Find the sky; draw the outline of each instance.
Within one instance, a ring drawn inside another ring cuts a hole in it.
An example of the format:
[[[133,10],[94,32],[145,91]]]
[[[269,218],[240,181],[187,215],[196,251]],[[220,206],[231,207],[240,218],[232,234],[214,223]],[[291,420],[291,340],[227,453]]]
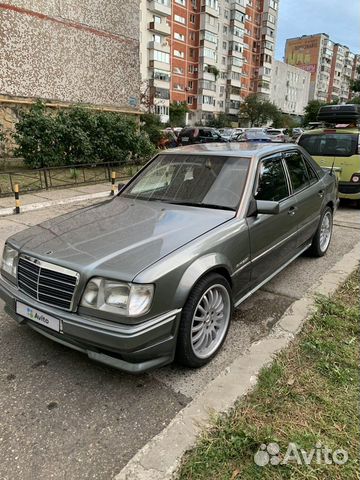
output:
[[[276,59],[283,60],[285,44],[286,39],[303,35],[308,35],[316,33],[327,33],[332,41],[348,46],[353,53],[360,53],[360,4],[359,0],[280,0],[277,37]]]

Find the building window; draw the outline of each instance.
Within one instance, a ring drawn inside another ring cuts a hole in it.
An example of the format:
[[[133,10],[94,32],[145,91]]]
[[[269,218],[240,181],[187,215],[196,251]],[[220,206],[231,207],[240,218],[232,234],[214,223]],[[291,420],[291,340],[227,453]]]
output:
[[[227,34],[228,30],[228,27],[224,25],[223,28],[223,33],[226,34]]]
[[[178,15],[174,15],[174,20],[179,23],[184,24],[186,23],[186,21],[184,17]]]
[[[193,81],[188,81],[188,87],[191,91],[193,88]]]
[[[169,64],[170,62],[170,57],[169,53],[161,52],[163,51],[154,50],[154,60]]]
[[[156,34],[154,34],[153,37],[153,41],[156,43],[162,43],[162,37],[160,35]]]
[[[184,73],[184,69],[181,67],[173,67],[173,73],[177,75],[183,75]]]
[[[188,72],[192,74],[193,72],[194,74],[194,64],[193,66],[192,64],[188,66]]]
[[[189,18],[189,19],[191,23],[195,23],[195,15],[193,14],[191,14]]]
[[[153,76],[153,78],[159,80],[167,82],[170,82],[170,76],[169,72],[157,69],[154,69]]]
[[[186,0],[175,0],[175,4],[176,3],[185,7],[186,5]]]
[[[175,49],[173,52],[174,56],[178,57],[179,58],[184,58],[184,52],[180,51]]]
[[[194,48],[190,48],[189,51],[189,55],[192,59],[195,55],[195,50]]]
[[[204,34],[204,39],[212,43],[217,44],[217,35],[213,33],[206,30]]]
[[[185,37],[184,35],[177,32],[174,32],[174,38],[179,41],[185,41]]]
[[[161,17],[154,15],[153,18],[154,23],[159,24],[161,23]]]

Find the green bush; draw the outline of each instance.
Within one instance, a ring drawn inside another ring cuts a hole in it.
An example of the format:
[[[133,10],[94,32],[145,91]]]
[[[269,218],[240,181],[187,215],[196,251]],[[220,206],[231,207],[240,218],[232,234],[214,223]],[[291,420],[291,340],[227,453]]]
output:
[[[121,161],[125,162],[131,159],[146,159],[152,155],[155,150],[147,135],[139,130],[138,126],[133,118],[118,113],[94,111],[87,108],[77,106],[49,113],[41,102],[37,102],[28,112],[23,113],[16,127],[14,138],[17,144],[15,154],[24,159],[24,163],[33,168],[39,168],[49,166],[72,165],[84,163],[114,162]]]

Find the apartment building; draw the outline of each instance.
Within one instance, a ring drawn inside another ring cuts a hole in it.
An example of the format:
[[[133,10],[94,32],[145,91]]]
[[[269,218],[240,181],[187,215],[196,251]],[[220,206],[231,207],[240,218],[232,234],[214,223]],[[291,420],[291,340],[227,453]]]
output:
[[[303,116],[305,107],[308,103],[310,90],[310,80],[311,76],[310,72],[305,71],[301,69],[280,61],[274,60],[272,71],[271,92],[270,99],[282,112],[294,116]]]
[[[142,0],[141,51],[141,68],[143,83],[149,85],[150,99],[153,103],[152,111],[159,114],[163,121],[167,121],[169,102],[186,102],[189,108],[188,123],[192,124],[206,121],[221,112],[233,115],[236,122],[241,101],[249,94],[256,92],[269,98],[275,46],[278,4],[278,0]],[[157,77],[161,75],[161,86]],[[163,61],[154,61],[155,57]]]
[[[345,102],[350,98],[351,94],[349,87],[350,80],[353,74],[356,55],[350,51],[348,47],[339,44],[332,41],[327,34],[323,33],[312,35],[305,35],[301,37],[293,38],[287,40],[285,50],[285,58],[287,63],[302,69],[311,73],[310,86],[310,100],[315,99],[326,102],[336,101]]]
[[[102,5],[96,0],[81,2],[49,0],[45,2],[38,2],[6,0],[0,3],[0,101],[15,104],[24,105],[36,98],[55,101],[59,103],[75,103],[79,102],[137,112],[139,107],[140,68],[139,61],[139,10],[137,1],[129,0],[109,0]]]

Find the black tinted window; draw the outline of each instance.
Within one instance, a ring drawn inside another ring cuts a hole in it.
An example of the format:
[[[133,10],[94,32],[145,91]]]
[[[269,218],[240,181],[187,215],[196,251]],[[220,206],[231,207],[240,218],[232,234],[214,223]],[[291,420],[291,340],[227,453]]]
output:
[[[289,195],[285,174],[282,163],[280,158],[265,160],[260,164],[260,168],[257,187],[255,197],[258,200],[279,201],[285,198]]]
[[[294,192],[298,191],[305,187],[309,185],[309,179],[306,166],[302,157],[299,153],[294,153],[286,156],[285,160],[287,165],[291,180]]]
[[[310,183],[314,183],[318,181],[318,178],[313,168],[305,158],[304,160],[306,167]]]
[[[327,134],[314,135],[304,135],[300,138],[299,143],[310,155],[317,156],[350,156],[357,153],[358,138],[358,134],[349,134],[345,133],[339,134],[334,133],[332,134]]]

